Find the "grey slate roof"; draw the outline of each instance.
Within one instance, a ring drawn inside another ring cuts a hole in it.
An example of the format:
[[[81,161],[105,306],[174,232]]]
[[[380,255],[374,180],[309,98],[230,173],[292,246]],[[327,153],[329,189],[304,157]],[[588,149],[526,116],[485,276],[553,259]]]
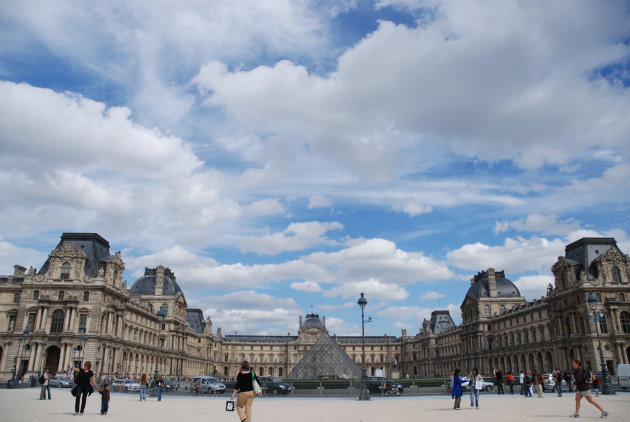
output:
[[[512,281],[504,277],[504,271],[496,271],[495,273],[497,298],[506,297],[520,297],[521,295],[519,290]],[[487,297],[489,297],[489,289],[487,272],[483,271],[476,276],[474,282],[470,287],[466,295],[476,299]]]
[[[205,326],[205,322],[203,317],[203,313],[201,309],[186,309],[186,319],[190,328],[197,333],[203,333]]]
[[[88,258],[85,269],[86,275],[90,277],[96,277],[100,267],[100,263],[110,256],[109,248],[110,246],[108,241],[96,233],[63,233],[60,241],[56,248],[58,248],[65,242],[70,242],[78,249],[84,252]],[[47,273],[49,266],[49,258],[40,269],[38,273],[40,275]]]
[[[144,275],[136,280],[130,289],[130,294],[139,295],[155,295],[156,278],[155,269],[145,268],[145,275]],[[163,295],[169,295],[174,296],[179,293],[183,293],[183,291],[174,279],[175,277],[169,268],[165,269],[163,285]]]

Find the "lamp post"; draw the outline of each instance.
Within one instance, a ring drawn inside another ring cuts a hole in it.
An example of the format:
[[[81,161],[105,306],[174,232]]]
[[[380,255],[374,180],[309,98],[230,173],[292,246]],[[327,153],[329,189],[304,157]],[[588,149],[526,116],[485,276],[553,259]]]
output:
[[[19,346],[18,353],[16,357],[16,362],[14,366],[12,383],[15,384],[19,375],[18,375],[22,367],[22,358],[23,342],[25,341],[26,337],[30,332],[29,328],[25,328],[19,338]]]
[[[607,366],[604,359],[602,346],[599,333],[599,321],[603,320],[604,316],[603,314],[598,314],[597,309],[598,298],[592,293],[590,293],[587,299],[588,304],[592,310],[590,315],[594,322],[596,327],[596,331],[598,344],[599,355],[603,382],[602,393],[606,395],[615,394],[614,390],[613,390],[609,380]]]
[[[367,389],[366,357],[365,354],[365,326],[364,309],[368,302],[363,293],[361,293],[357,303],[361,307],[362,330],[362,364],[361,386],[360,391],[359,400],[363,401],[366,400],[370,400]]]

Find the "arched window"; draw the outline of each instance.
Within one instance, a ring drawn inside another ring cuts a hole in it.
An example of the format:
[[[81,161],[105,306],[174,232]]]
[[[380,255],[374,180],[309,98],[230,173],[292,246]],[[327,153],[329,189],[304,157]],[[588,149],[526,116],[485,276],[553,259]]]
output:
[[[612,269],[612,279],[614,284],[618,284],[621,283],[621,273],[618,267],[617,266],[613,266]]]
[[[39,290],[35,290],[33,293],[33,300],[38,300],[39,298],[40,293]]]
[[[627,334],[630,333],[630,312],[624,311],[625,312],[621,312],[620,317],[621,327],[623,332]]]
[[[66,280],[70,278],[70,270],[71,268],[70,263],[66,262],[62,264],[61,271],[61,279]]]
[[[603,313],[599,315],[599,325],[600,331],[602,334],[606,334],[608,333],[607,328],[607,324],[606,317]]]
[[[58,309],[53,312],[52,316],[52,320],[50,332],[53,333],[60,333],[63,331],[63,327],[65,318],[65,313],[61,310]]]
[[[83,301],[87,301],[86,302],[90,300],[90,293],[89,291],[85,291],[83,294]]]

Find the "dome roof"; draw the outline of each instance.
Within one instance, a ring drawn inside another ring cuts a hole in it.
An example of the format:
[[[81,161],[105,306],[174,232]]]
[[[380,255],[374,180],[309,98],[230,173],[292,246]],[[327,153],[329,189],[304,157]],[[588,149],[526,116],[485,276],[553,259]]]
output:
[[[302,324],[301,329],[307,329],[314,328],[322,330],[326,330],[326,328],[324,322],[320,319],[318,314],[308,314],[307,313],[306,318]]]
[[[495,271],[496,287],[496,298],[509,297],[520,297],[521,295],[519,290],[513,282],[506,278],[505,279],[504,271]],[[488,273],[484,271],[475,276],[473,284],[470,287],[466,295],[476,299],[487,297],[489,297]]]
[[[156,294],[155,290],[157,277],[157,270],[153,269],[145,268],[145,275],[144,275],[136,280],[130,289],[130,294],[141,295],[154,295]],[[179,292],[183,294],[182,290],[175,280],[174,274],[168,268],[164,269],[163,284],[163,290],[162,295],[176,296]]]

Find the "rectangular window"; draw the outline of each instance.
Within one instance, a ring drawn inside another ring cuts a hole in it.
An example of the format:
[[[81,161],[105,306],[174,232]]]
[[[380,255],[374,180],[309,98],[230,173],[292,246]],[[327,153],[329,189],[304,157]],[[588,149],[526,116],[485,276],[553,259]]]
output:
[[[87,314],[80,314],[79,327],[79,333],[86,333],[87,319]]]
[[[20,302],[21,294],[19,293],[15,293],[14,295],[14,299],[13,303],[18,304]]]
[[[64,300],[65,295],[64,291],[59,291],[58,294],[58,300],[60,300],[60,301]]]

